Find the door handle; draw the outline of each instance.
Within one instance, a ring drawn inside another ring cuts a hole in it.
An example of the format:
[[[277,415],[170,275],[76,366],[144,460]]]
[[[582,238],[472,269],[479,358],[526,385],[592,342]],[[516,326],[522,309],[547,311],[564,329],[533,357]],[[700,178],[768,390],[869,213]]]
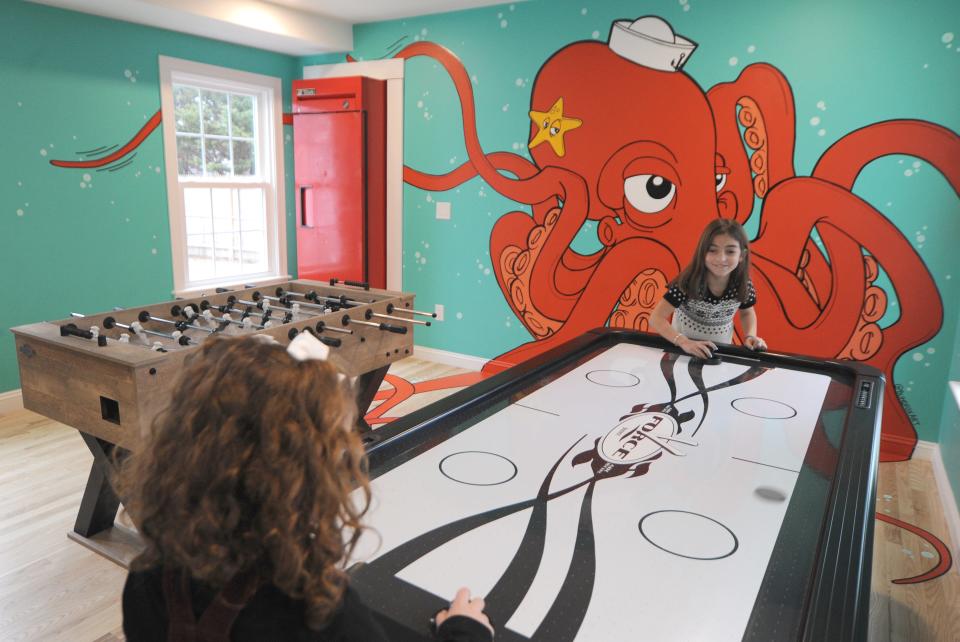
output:
[[[300,186],[299,190],[300,200],[300,225],[303,227],[312,227],[311,222],[312,217],[308,216],[306,192],[311,186]]]

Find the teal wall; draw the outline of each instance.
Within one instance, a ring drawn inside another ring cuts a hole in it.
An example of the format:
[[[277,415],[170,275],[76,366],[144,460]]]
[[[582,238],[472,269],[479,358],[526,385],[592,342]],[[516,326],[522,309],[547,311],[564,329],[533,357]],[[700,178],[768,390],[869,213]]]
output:
[[[29,3],[6,1],[0,4],[0,119],[3,125],[0,160],[0,274],[7,303],[0,307],[0,392],[20,387],[11,326],[66,317],[72,312],[92,313],[118,306],[133,306],[170,299],[173,283],[161,129],[154,131],[137,150],[133,163],[118,172],[52,167],[50,159],[78,160],[77,152],[127,142],[160,107],[158,55],[165,55],[282,78],[285,111],[289,111],[291,79],[300,76],[297,58]],[[295,266],[292,182],[287,181],[289,265]],[[292,177],[292,128],[285,127],[286,171]]]
[[[356,26],[353,56],[363,61],[392,56],[401,46],[425,39],[447,47],[461,60],[472,80],[479,140],[485,152],[506,151],[528,156],[530,90],[537,71],[554,52],[570,42],[586,39],[606,40],[612,20],[654,14],[669,21],[676,32],[700,44],[684,70],[704,88],[735,79],[747,63],[768,62],[779,68],[791,84],[796,107],[795,173],[808,176],[822,153],[843,135],[871,123],[894,118],[926,119],[960,133],[960,37],[960,4],[950,0],[931,0],[921,4],[867,0],[828,1],[706,2],[698,0],[537,1]],[[430,347],[490,358],[532,339],[504,301],[491,267],[489,236],[494,222],[510,210],[530,210],[501,196],[477,177],[448,192],[430,192],[404,185],[404,290],[415,292],[420,309],[445,304],[446,321],[418,334],[417,343]],[[859,176],[854,191],[894,222],[915,248],[931,272],[944,303],[944,324],[936,338],[904,355],[894,370],[902,398],[913,414],[919,439],[938,440],[947,377],[956,346],[960,272],[956,243],[960,236],[960,200],[938,170],[912,157],[894,156],[874,161]],[[404,158],[407,166],[433,174],[445,173],[467,160],[458,98],[447,72],[432,60],[420,57],[407,61],[405,73]],[[594,227],[589,220],[573,247],[586,253],[599,248]],[[450,221],[435,220],[436,200],[451,202],[453,215]],[[881,326],[900,316],[895,294],[886,282],[890,304]],[[302,59],[303,65],[333,62],[331,56]],[[747,230],[756,230],[759,219],[756,209]]]

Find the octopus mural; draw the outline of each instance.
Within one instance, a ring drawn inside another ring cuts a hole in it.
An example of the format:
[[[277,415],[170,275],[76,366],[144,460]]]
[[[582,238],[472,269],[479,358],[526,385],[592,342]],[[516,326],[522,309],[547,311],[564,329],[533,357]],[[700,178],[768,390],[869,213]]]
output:
[[[871,124],[844,136],[823,153],[810,176],[797,176],[794,169],[795,115],[791,85],[775,66],[760,63],[747,66],[736,79],[704,90],[682,68],[697,44],[675,34],[665,21],[651,16],[613,23],[608,42],[587,41],[568,44],[542,63],[530,97],[530,160],[511,152],[484,152],[478,139],[472,84],[465,68],[450,50],[429,42],[416,42],[396,54],[400,58],[428,57],[441,64],[453,80],[460,100],[468,161],[448,174],[432,175],[406,167],[403,180],[414,187],[437,191],[451,189],[478,175],[502,195],[530,208],[502,214],[490,234],[490,253],[499,286],[512,310],[534,339],[487,363],[486,375],[541,353],[592,328],[605,325],[646,330],[650,312],[693,251],[699,232],[716,216],[744,222],[759,216],[752,258],[761,329],[772,350],[867,362],[885,372],[891,394],[885,395],[882,461],[908,460],[916,443],[916,432],[894,391],[894,367],[900,355],[934,337],[942,326],[943,304],[930,272],[901,231],[876,208],[852,192],[858,174],[869,162],[893,153],[922,158],[940,171],[956,192],[960,187],[960,136],[946,128],[921,120],[893,120]],[[596,221],[600,249],[587,255],[576,251],[570,245],[586,221]],[[900,306],[900,317],[882,328],[878,323],[889,306],[886,292],[874,283],[881,269],[889,278]]]

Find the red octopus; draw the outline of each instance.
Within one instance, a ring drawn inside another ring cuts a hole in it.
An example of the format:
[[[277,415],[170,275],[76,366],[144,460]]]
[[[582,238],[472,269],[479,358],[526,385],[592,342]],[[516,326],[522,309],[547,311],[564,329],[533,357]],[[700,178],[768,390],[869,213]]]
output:
[[[489,374],[543,352],[594,327],[606,325],[646,330],[649,312],[692,252],[702,227],[718,215],[744,222],[751,216],[756,196],[763,202],[758,232],[752,243],[758,314],[765,337],[774,350],[866,362],[884,371],[890,388],[884,403],[882,461],[909,459],[917,435],[893,388],[893,368],[900,355],[934,337],[942,325],[942,300],[928,269],[902,233],[883,214],[851,191],[858,173],[871,161],[890,154],[908,154],[925,160],[942,172],[956,192],[960,187],[960,136],[938,125],[918,120],[895,120],[872,124],[842,137],[820,157],[811,177],[794,175],[795,114],[791,87],[781,72],[770,64],[751,64],[732,82],[718,84],[706,92],[683,70],[660,71],[626,59],[601,42],[577,42],[561,48],[541,66],[532,90],[530,144],[533,163],[511,152],[484,153],[477,136],[472,85],[464,66],[448,49],[423,41],[401,50],[399,58],[429,57],[442,64],[453,80],[461,102],[464,135],[469,161],[446,175],[430,175],[405,167],[404,180],[425,190],[448,190],[478,175],[501,194],[531,208],[500,216],[490,236],[490,252],[499,286],[511,308],[535,339],[489,362],[483,371]],[[887,308],[886,292],[873,284],[880,267],[888,275],[900,304],[900,318],[883,328],[877,324]],[[596,221],[601,249],[589,255],[574,251],[570,244],[587,219]]]

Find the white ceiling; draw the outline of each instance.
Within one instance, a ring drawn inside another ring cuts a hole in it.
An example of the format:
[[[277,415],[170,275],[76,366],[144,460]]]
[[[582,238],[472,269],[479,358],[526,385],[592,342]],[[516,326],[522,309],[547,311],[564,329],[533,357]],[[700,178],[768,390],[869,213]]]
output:
[[[356,24],[381,21],[501,4],[504,0],[29,0],[37,3],[190,34],[292,55],[302,56],[321,53],[346,52],[353,50],[352,26]]]
[[[510,0],[264,0],[268,3],[276,4],[319,15],[332,17],[355,24],[390,20],[502,4]]]

